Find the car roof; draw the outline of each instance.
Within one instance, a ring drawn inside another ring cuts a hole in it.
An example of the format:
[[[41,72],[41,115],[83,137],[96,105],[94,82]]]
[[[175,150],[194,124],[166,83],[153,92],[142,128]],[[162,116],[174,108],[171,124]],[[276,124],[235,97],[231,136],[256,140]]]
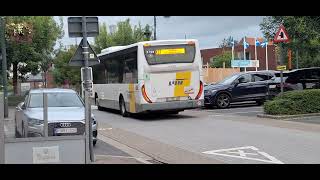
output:
[[[33,93],[55,93],[59,92],[62,93],[60,92],[65,93],[75,93],[77,92],[71,89],[54,88],[41,88],[39,89],[34,89],[30,90],[29,94],[30,92],[30,94]]]

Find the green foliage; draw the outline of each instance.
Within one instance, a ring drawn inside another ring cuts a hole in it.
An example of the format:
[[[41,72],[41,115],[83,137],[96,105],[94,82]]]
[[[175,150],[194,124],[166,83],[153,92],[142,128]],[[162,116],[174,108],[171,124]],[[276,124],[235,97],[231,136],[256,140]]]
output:
[[[291,42],[282,45],[285,51],[289,48],[293,51],[292,59],[295,66],[297,59],[299,60],[299,68],[305,67],[320,66],[320,16],[269,16],[264,18],[262,23],[260,24],[260,28],[264,34],[265,38],[273,39],[281,23],[284,25],[291,39]]]
[[[225,62],[225,66],[226,68],[230,68],[231,66],[232,53],[229,51],[224,51],[223,54],[215,56],[212,59],[212,64],[211,62],[210,67],[221,68],[223,67],[223,62]]]
[[[316,113],[320,113],[320,89],[314,89],[310,90],[298,91],[293,91],[285,92],[282,97],[280,96],[276,97],[274,100],[266,102],[264,105],[264,109],[265,113],[275,115],[290,115],[299,114]]]
[[[55,67],[53,71],[54,80],[57,85],[61,85],[64,84],[65,80],[69,81],[70,84],[75,85],[79,85],[81,80],[80,73],[81,75],[80,68],[78,67],[73,67],[68,65],[69,62],[75,52],[77,47],[73,46],[71,46],[70,49],[66,50],[61,49],[57,52],[56,56],[53,61],[55,65]]]
[[[232,36],[227,37],[229,38],[224,38],[219,46],[221,48],[228,47],[232,47],[232,42],[234,42],[234,45],[237,45],[239,42],[235,40],[234,39]]]
[[[150,40],[151,33],[149,24],[148,26],[147,24],[144,28],[142,28],[140,22],[139,25],[132,28],[132,26],[130,23],[130,19],[126,19],[128,20],[118,22],[117,26],[116,31],[112,33],[108,32],[108,26],[104,22],[99,28],[99,34],[94,40],[94,50],[98,53],[100,53],[102,49],[104,49],[113,46],[122,46],[132,44],[136,42]]]
[[[61,38],[63,35],[63,25],[61,19],[59,24],[54,20],[53,16],[6,16],[6,24],[15,23],[24,23],[29,24],[32,28],[32,42],[18,42],[13,40],[9,38],[7,41],[7,52],[8,68],[12,63],[13,67],[13,72],[14,84],[15,88],[19,73],[21,78],[27,73],[37,74],[41,70],[45,71],[48,67],[49,62],[57,39]]]

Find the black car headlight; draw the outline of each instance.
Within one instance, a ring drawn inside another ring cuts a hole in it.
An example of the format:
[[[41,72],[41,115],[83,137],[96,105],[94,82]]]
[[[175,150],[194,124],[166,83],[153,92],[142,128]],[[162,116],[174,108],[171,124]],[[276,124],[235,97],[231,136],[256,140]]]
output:
[[[211,95],[215,94],[218,90],[207,90],[206,92],[205,90],[205,95]]]

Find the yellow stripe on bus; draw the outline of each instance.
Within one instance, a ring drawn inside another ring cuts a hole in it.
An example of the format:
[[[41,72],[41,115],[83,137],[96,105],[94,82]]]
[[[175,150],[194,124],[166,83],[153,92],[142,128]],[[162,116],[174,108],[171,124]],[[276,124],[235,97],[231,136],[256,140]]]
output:
[[[135,101],[135,97],[134,84],[129,84],[129,91],[130,99],[129,103],[130,109],[129,107],[129,112],[134,113],[136,112]]]
[[[181,81],[184,83],[180,84],[179,83],[175,85],[174,94],[175,97],[185,96],[189,96],[184,92],[185,87],[190,86],[191,74],[190,70],[189,72],[177,72],[176,75],[176,79],[177,81]]]

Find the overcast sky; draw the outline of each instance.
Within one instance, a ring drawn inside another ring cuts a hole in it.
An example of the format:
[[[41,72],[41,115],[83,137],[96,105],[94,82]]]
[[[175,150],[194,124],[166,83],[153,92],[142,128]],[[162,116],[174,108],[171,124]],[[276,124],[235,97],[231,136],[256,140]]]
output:
[[[225,38],[229,36],[233,36],[236,40],[240,40],[243,36],[252,37],[262,37],[262,34],[258,25],[262,22],[263,16],[172,16],[169,18],[165,18],[162,16],[157,16],[157,39],[184,39],[186,35],[186,37],[192,39],[198,39],[200,44],[200,48],[203,49],[207,48],[218,47],[221,41]],[[136,26],[139,22],[143,25],[148,24],[153,26],[153,16],[98,16],[99,20],[99,23],[106,22],[107,26],[117,24],[117,22],[130,18],[131,24]],[[64,45],[76,44],[76,38],[69,38],[67,28],[67,16],[64,16],[64,25],[65,37],[61,40]],[[77,43],[80,43],[80,38],[78,38]],[[54,18],[58,20],[58,16]],[[92,42],[92,38],[88,39]]]

